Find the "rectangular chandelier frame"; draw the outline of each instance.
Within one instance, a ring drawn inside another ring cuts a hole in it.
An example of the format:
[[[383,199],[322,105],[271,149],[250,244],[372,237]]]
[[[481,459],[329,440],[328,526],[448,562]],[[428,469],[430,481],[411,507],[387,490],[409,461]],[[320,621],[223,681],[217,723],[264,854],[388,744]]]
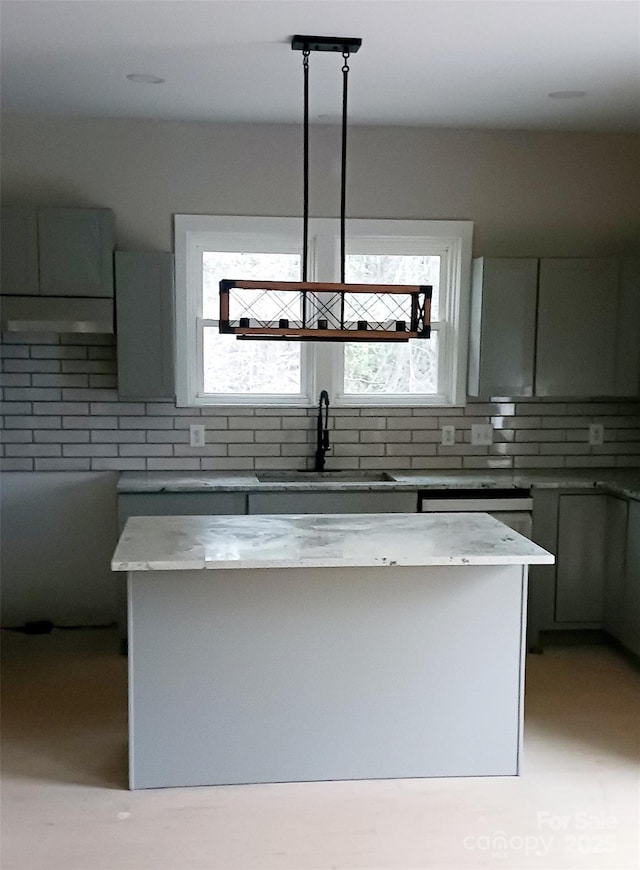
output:
[[[225,279],[220,282],[220,309],[219,332],[247,339],[267,339],[328,341],[404,341],[430,338],[431,285],[383,285],[280,281],[230,280]],[[256,311],[256,290],[261,300],[269,293],[272,310],[268,318]],[[292,294],[284,301],[275,294]]]

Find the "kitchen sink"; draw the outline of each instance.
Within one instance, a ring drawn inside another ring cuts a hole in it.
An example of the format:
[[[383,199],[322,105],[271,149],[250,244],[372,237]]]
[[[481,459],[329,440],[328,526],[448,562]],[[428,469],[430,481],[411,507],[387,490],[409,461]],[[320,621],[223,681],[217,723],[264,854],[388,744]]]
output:
[[[284,483],[288,482],[295,483],[328,482],[360,483],[375,482],[387,482],[395,479],[392,475],[386,472],[374,471],[310,471],[300,470],[298,471],[273,471],[257,472],[255,476],[259,482],[267,483],[272,482]]]

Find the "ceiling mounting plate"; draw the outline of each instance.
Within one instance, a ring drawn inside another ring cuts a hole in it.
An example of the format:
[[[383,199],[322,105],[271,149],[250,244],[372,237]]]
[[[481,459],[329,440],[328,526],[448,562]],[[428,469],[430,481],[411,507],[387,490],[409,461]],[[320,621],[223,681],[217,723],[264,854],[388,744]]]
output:
[[[293,50],[306,51],[326,51],[355,54],[358,51],[362,43],[362,38],[332,37],[304,35],[293,35],[291,46]]]

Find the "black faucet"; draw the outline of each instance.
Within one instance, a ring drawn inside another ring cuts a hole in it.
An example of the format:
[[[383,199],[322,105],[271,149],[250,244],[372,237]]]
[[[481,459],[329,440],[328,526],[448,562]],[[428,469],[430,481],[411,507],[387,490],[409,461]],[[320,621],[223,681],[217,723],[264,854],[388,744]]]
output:
[[[323,471],[325,464],[325,453],[330,450],[330,445],[328,428],[329,396],[327,390],[322,390],[319,397],[317,425],[317,441],[314,471]],[[323,418],[323,403],[325,408],[324,419]]]

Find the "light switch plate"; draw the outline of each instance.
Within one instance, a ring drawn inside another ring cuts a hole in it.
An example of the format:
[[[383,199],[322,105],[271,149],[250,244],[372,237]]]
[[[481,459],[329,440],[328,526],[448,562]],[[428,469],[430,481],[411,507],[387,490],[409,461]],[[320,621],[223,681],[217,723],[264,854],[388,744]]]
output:
[[[602,445],[604,441],[604,424],[590,424],[589,429],[589,434],[588,438],[589,444],[593,446]]]
[[[493,428],[491,424],[472,424],[471,429],[471,442],[472,446],[490,446],[493,442]]]
[[[190,442],[190,447],[205,447],[205,426],[202,424],[193,424],[189,426]]]
[[[452,425],[443,425],[441,428],[441,444],[444,446],[453,446],[455,443],[455,427]]]

